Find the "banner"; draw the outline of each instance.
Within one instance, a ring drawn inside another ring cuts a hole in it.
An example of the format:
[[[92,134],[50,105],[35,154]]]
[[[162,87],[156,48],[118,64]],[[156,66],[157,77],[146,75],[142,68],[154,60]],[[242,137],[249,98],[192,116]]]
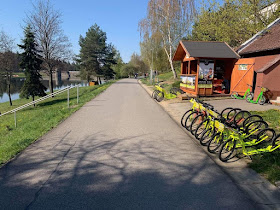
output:
[[[200,60],[199,66],[199,70],[198,87],[201,88],[212,88],[212,82],[214,75],[214,61],[212,60]]]
[[[195,87],[195,84],[196,76],[181,76],[182,84],[181,82],[180,87],[184,87],[186,88],[193,89],[194,91]]]

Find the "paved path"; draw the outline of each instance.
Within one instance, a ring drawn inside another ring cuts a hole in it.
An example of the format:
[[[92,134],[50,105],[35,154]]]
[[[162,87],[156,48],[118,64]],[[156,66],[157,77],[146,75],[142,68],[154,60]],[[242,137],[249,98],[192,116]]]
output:
[[[86,105],[36,143],[31,146],[15,159],[0,170],[0,209],[6,209],[256,209],[251,201],[232,181],[190,138],[149,96],[134,79],[126,79],[113,84],[109,89]]]

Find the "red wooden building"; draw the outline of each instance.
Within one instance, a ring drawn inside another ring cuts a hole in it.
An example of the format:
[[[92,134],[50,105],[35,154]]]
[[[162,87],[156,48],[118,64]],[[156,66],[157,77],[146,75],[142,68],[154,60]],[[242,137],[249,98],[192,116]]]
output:
[[[243,84],[250,81],[253,86],[253,89],[255,97],[260,93],[260,85],[269,89],[265,96],[270,99],[276,99],[280,94],[280,18],[278,18],[265,29],[255,35],[250,39],[240,46],[237,51],[242,58],[240,61],[247,59],[252,65],[252,69],[239,82]]]
[[[246,92],[249,84],[256,98],[260,92],[260,86],[270,89],[265,95],[268,99],[275,99],[280,96],[280,17],[265,29],[252,37],[238,48],[237,53],[224,42],[208,42],[186,41],[180,41],[173,58],[174,61],[181,61],[181,76],[182,82],[180,86],[186,92],[195,96],[204,96],[216,94],[229,93],[235,91],[242,95]],[[228,81],[228,88],[222,88],[222,81]]]
[[[180,88],[187,93],[196,96],[206,96],[216,94],[230,93],[230,83],[234,66],[234,65],[239,58],[238,54],[224,42],[210,42],[188,41],[180,41],[176,51],[173,58],[174,61],[181,61],[181,81]],[[225,88],[222,88],[223,85],[229,86]],[[228,81],[226,83],[222,84],[224,81]]]

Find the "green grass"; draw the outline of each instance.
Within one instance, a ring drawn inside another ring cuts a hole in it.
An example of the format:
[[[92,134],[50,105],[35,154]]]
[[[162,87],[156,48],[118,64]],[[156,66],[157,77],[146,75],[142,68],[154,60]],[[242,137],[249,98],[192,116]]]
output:
[[[17,75],[17,77],[24,78],[25,76],[24,72],[17,72],[13,73],[13,75]]]
[[[250,163],[250,167],[262,175],[270,181],[270,182],[275,183],[275,182],[280,180],[280,149],[277,150],[271,153],[266,153],[252,156],[252,163]],[[252,112],[252,114],[256,114],[261,115],[264,119],[269,125],[269,127],[275,129],[276,133],[279,134],[280,132],[280,110],[267,110],[269,111],[256,112]]]
[[[77,100],[76,96],[77,92],[76,88],[70,90],[70,109],[67,108],[67,92],[60,95],[55,96],[55,98],[49,99],[38,104],[34,107],[29,107],[16,113],[17,119],[17,128],[15,128],[14,121],[14,114],[5,115],[0,118],[0,165],[8,161],[32,143],[68,117],[74,112],[81,108],[84,104],[92,99],[109,87],[113,83],[111,82],[100,86],[84,87],[79,88],[79,103],[77,106]],[[26,99],[13,100],[14,106],[10,107],[8,102],[6,103],[0,103],[0,110],[2,113],[12,109],[31,101]]]
[[[160,74],[158,75],[159,81],[167,81],[174,80],[173,71],[172,73],[171,71],[166,73]],[[178,75],[178,72],[177,73]]]
[[[170,71],[170,72],[163,73],[158,75],[158,78],[159,82],[164,83],[164,88],[168,91],[173,87],[180,87],[180,78],[174,79],[173,74],[174,73]],[[146,78],[141,79],[142,83],[146,84],[147,85],[152,85],[152,86],[156,84],[157,80],[156,78],[152,84],[150,82],[150,77],[148,77]],[[179,71],[175,71],[177,72],[177,75],[181,74],[180,73]]]

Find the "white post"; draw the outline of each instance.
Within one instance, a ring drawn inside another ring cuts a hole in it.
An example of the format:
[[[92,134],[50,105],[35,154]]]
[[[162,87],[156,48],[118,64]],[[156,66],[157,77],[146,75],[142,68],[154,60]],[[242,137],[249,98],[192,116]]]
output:
[[[79,102],[79,84],[77,87],[77,105]]]
[[[15,123],[15,127],[17,127],[16,112],[14,112],[14,117]]]
[[[68,104],[68,108],[70,108],[69,100],[70,94],[70,87],[68,87],[68,91],[66,92],[68,92],[68,96],[67,100]]]

